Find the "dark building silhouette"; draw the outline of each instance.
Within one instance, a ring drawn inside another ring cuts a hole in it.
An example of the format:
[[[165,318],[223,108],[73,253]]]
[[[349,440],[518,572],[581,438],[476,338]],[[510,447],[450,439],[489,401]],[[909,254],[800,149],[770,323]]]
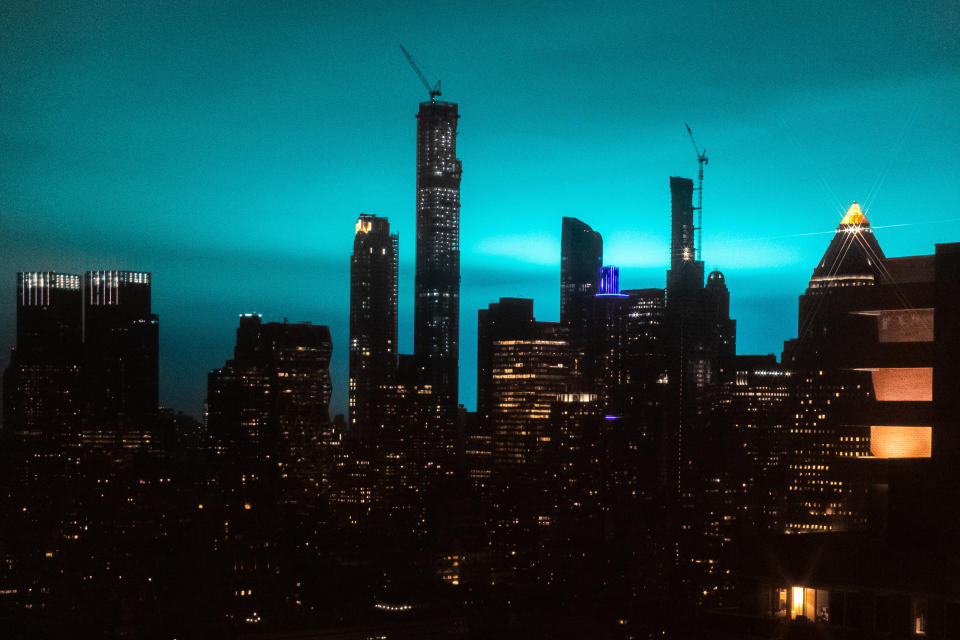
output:
[[[670,177],[671,203],[671,250],[670,268],[667,274],[668,299],[671,294],[678,295],[699,291],[703,286],[704,267],[702,261],[696,260],[695,231],[693,216],[694,209],[692,200],[694,187],[691,179],[676,177]]]
[[[151,311],[151,273],[107,270],[86,272],[84,279],[84,340],[85,420],[89,428],[141,426],[146,417],[156,413],[158,400],[158,360],[159,342],[158,319]]]
[[[568,330],[572,347],[582,349],[588,340],[587,336],[594,296],[598,291],[603,252],[602,236],[583,222],[575,218],[563,217],[562,222],[561,249],[560,322]]]
[[[458,394],[460,264],[459,237],[461,163],[456,154],[458,109],[455,103],[432,101],[420,104],[417,120],[417,224],[414,321],[414,352],[425,383],[431,387],[436,401],[451,422],[455,416]]]
[[[390,233],[389,221],[385,218],[362,213],[357,222],[351,266],[349,361],[349,422],[351,430],[361,438],[374,437],[385,429],[390,416],[391,390],[396,371],[398,300],[398,236]]]
[[[26,272],[17,274],[16,327],[16,347],[11,351],[9,364],[4,376],[4,429],[8,432],[32,436],[53,435],[76,428],[80,410],[82,327],[82,305],[79,275],[52,272]]]
[[[719,270],[714,270],[708,275],[705,290],[711,309],[715,314],[717,345],[717,352],[720,357],[728,357],[736,354],[736,320],[731,318],[729,309],[730,297],[729,291],[726,286],[724,275]]]

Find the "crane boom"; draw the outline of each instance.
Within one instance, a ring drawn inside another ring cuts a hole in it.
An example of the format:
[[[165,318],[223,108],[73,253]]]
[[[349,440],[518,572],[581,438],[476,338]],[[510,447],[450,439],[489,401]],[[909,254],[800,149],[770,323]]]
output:
[[[400,45],[400,48],[412,69],[413,69],[429,93],[431,102],[436,102],[436,97],[441,95],[440,85],[440,81],[438,80],[435,86],[431,88],[430,84],[413,58],[403,45]]]

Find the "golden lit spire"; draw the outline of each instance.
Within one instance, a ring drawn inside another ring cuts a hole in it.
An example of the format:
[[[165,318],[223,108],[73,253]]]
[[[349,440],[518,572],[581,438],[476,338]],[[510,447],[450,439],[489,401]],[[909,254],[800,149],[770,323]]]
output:
[[[856,201],[854,201],[839,224],[842,226],[845,225],[861,225],[867,222],[867,220],[861,209]]]

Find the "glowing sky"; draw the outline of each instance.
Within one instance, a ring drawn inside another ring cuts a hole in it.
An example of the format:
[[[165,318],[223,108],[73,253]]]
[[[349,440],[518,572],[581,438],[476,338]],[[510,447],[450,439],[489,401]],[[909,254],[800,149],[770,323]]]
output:
[[[398,50],[402,42],[443,87],[443,98],[460,103],[459,155],[463,162],[462,203],[461,402],[475,406],[476,310],[501,296],[533,296],[538,320],[558,319],[560,219],[564,214],[581,218],[604,235],[607,263],[620,265],[623,288],[662,286],[668,257],[669,175],[695,176],[696,159],[682,123],[688,122],[710,158],[704,188],[704,260],[726,273],[741,353],[775,353],[796,331],[797,298],[851,200],[861,202],[887,256],[932,253],[936,242],[960,241],[960,43],[960,5],[954,1],[906,3],[734,3],[671,3],[469,2],[164,2],[65,3],[8,1],[0,3],[0,341],[13,346],[15,271],[115,267],[152,270],[161,331],[161,402],[198,415],[205,393],[205,373],[231,356],[238,313],[258,311],[267,319],[329,323],[334,337],[334,411],[345,409],[349,258],[355,221],[360,211],[387,216],[401,237],[400,346],[412,350],[415,112],[426,93]]]

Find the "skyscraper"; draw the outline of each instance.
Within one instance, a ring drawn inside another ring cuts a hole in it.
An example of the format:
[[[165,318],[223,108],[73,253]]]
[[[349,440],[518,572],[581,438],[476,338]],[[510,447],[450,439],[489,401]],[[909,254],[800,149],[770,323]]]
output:
[[[79,275],[51,272],[17,273],[17,326],[16,341],[4,379],[4,428],[23,434],[41,435],[68,428],[78,416],[82,333],[82,307]]]
[[[459,305],[460,281],[459,228],[461,162],[456,156],[456,144],[458,112],[457,104],[437,101],[421,102],[417,116],[417,225],[415,289],[414,350],[424,383],[431,386],[438,404],[452,420],[455,413],[458,396]]]
[[[396,370],[398,289],[398,236],[390,233],[389,221],[385,218],[362,213],[357,221],[351,265],[349,368],[349,425],[354,434],[362,437],[373,436],[386,425],[391,390]]]
[[[151,273],[109,270],[86,272],[84,279],[84,358],[85,398],[88,421],[118,425],[131,420],[136,421],[157,411],[158,397],[158,356],[159,342],[158,319],[151,311]]]
[[[573,347],[582,349],[586,340],[594,293],[598,292],[600,273],[602,264],[603,246],[601,235],[579,219],[564,216],[562,220],[561,256],[560,322],[569,332],[570,340]]]

